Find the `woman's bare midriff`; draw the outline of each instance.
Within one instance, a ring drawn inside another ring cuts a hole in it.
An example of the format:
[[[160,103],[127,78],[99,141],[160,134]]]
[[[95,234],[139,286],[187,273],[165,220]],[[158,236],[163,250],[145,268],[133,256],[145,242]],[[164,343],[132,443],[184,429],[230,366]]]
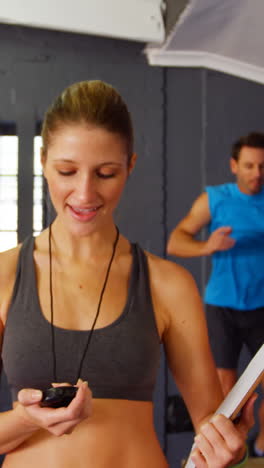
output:
[[[13,451],[6,455],[2,468],[74,468],[165,468],[169,468],[156,436],[153,424],[153,406],[151,402],[142,402],[125,400],[93,399],[93,415],[81,423],[75,428],[72,434],[56,437],[43,430],[39,431]]]

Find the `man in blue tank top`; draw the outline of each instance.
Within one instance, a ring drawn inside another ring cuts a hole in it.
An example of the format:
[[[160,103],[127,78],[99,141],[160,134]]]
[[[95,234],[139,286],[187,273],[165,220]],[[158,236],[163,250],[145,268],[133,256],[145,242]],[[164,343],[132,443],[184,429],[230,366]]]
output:
[[[212,267],[210,277],[205,292],[205,298],[209,337],[223,390],[226,395],[236,382],[238,359],[244,343],[253,356],[264,342],[264,134],[255,132],[242,137],[233,145],[230,163],[231,170],[236,178],[236,183],[228,183],[216,186],[207,186],[205,191],[194,202],[189,212],[171,233],[168,244],[168,253],[182,257],[195,257],[212,255]],[[259,412],[260,431],[251,445],[251,456],[264,456],[264,404],[262,400]],[[204,226],[208,226],[209,234],[207,240],[197,240],[195,237]]]

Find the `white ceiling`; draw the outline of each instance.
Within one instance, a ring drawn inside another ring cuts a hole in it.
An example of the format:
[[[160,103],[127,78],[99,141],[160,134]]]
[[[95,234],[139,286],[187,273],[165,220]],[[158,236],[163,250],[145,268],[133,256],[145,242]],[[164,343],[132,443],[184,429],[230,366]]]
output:
[[[186,4],[185,8],[162,46],[147,45],[145,52],[151,65],[205,67],[221,71],[259,82],[264,84],[264,0],[189,0]]]
[[[149,65],[187,67],[205,67],[217,70],[258,82],[264,84],[264,0],[79,0],[75,2],[71,0],[46,0],[41,2],[34,0],[10,0],[1,2],[0,17],[0,22],[104,36],[143,42],[147,44],[145,51]],[[164,22],[165,4],[172,5],[173,1],[175,11],[177,6],[186,5],[166,39]]]
[[[164,4],[163,0],[47,0],[42,1],[34,0],[3,0],[1,3],[0,16],[0,22],[36,27],[99,35],[117,38],[128,39],[136,41],[161,43],[165,38],[165,33],[163,17],[163,12]]]

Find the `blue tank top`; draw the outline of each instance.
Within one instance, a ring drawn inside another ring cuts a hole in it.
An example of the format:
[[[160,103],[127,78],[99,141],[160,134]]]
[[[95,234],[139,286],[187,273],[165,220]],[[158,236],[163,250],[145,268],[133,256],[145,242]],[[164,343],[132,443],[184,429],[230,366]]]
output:
[[[236,240],[234,247],[226,251],[217,252],[212,255],[212,271],[205,292],[205,302],[209,304],[228,307],[240,310],[251,310],[264,306],[264,187],[258,194],[248,195],[240,191],[236,183],[229,183],[221,185],[205,187],[208,195],[211,220],[209,227],[210,233],[222,226],[232,226],[231,236]]]
[[[94,398],[109,398],[148,401],[152,400],[155,382],[160,360],[160,342],[152,302],[149,282],[147,258],[142,249],[136,244],[132,244],[132,267],[129,282],[127,301],[121,315],[110,325],[94,330],[89,349],[83,363],[81,378],[88,381]],[[53,379],[53,368],[50,323],[43,315],[39,303],[33,254],[34,246],[34,238],[27,238],[22,246],[20,252],[14,289],[5,328],[2,352],[3,364],[14,401],[17,397],[17,392],[22,388],[38,388],[43,390],[51,386]],[[55,326],[57,369],[58,381],[76,384],[76,374],[87,339],[87,331],[63,329]]]

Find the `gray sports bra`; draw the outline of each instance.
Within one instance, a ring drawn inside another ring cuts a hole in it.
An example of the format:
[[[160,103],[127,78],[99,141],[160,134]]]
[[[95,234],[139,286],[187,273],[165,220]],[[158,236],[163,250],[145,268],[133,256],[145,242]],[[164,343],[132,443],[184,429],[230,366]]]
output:
[[[160,341],[155,320],[150,291],[147,261],[145,254],[137,244],[132,244],[133,259],[126,304],[120,316],[108,326],[94,330],[88,353],[84,360],[81,378],[88,381],[94,398],[109,398],[148,401],[152,400],[154,387],[160,358]],[[50,323],[42,313],[38,297],[33,253],[34,247],[34,237],[25,239],[20,251],[14,288],[4,334],[2,357],[4,368],[14,401],[17,397],[17,392],[22,388],[38,388],[43,390],[51,386],[53,379],[53,364],[51,348],[51,330]],[[75,383],[77,369],[80,362],[87,338],[87,331],[69,330],[55,326],[56,353],[58,381],[63,382]]]

